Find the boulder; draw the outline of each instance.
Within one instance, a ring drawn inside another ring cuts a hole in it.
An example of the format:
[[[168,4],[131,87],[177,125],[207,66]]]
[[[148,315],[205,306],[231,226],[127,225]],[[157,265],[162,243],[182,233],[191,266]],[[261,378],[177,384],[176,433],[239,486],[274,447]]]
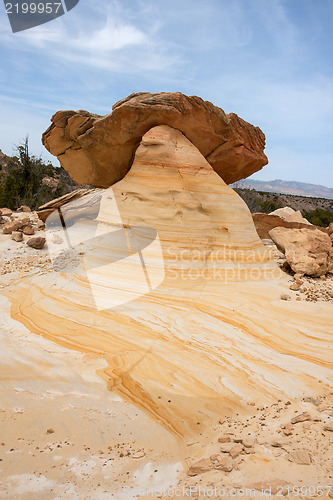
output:
[[[46,241],[46,239],[42,237],[34,237],[36,238],[31,238],[27,241],[27,245],[35,249],[42,249]]]
[[[283,219],[284,220],[286,220],[286,218],[296,212],[291,207],[285,206],[287,207],[280,208],[273,211],[268,214],[270,215],[274,215],[279,217]]]
[[[157,125],[164,124],[179,130],[191,141],[225,182],[229,184],[244,178],[261,169],[268,161],[264,153],[265,137],[261,130],[243,120],[233,113],[227,114],[220,108],[196,96],[187,96],[180,93],[150,93],[144,92],[131,95],[113,105],[111,113],[104,116],[95,115],[85,111],[59,111],[51,118],[52,124],[43,134],[42,141],[50,153],[58,157],[59,161],[75,182],[79,184],[91,184],[97,187],[108,187],[122,179],[129,170],[133,162],[135,152],[144,134],[151,128]]]
[[[276,227],[283,227],[292,229],[296,229],[309,228],[309,223],[305,223],[288,221],[281,217],[277,215],[261,213],[253,213],[252,216],[256,229],[260,238],[265,239],[269,238],[269,231]],[[310,225],[310,227],[313,227],[327,234],[328,230],[322,227]]]
[[[281,227],[277,227],[269,231],[269,235],[280,251],[284,253],[286,259],[292,270],[296,273],[304,274],[316,277],[322,276],[333,269],[333,249],[330,237],[322,231],[311,227],[299,229],[293,229]]]
[[[295,212],[289,215],[284,219],[288,222],[297,222],[302,223],[307,225],[311,225],[311,224],[307,219],[303,217],[301,212],[299,211],[293,211]]]
[[[281,208],[274,211],[269,214],[270,215],[274,215],[279,217],[288,222],[295,222],[304,224],[308,225],[312,225],[311,224],[308,220],[303,217],[301,212],[300,211],[296,211],[290,207],[286,206],[286,207]]]

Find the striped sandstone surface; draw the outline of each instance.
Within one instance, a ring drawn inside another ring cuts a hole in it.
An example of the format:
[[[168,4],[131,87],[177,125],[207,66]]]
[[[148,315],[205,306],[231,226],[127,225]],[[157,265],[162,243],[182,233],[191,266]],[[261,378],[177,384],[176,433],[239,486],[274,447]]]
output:
[[[53,243],[63,236],[63,227],[56,224],[56,212],[47,225],[49,252],[59,248],[53,271],[44,275],[23,278],[8,295],[11,305],[11,316],[33,332],[65,348],[105,359],[106,365],[97,370],[110,391],[133,405],[174,437],[184,440],[195,436],[221,417],[249,413],[249,402],[273,403],[279,398],[297,398],[305,395],[323,395],[333,387],[331,304],[306,304],[294,301],[280,301],[281,293],[287,286],[287,280],[257,235],[251,215],[243,201],[222,179],[199,151],[179,130],[164,125],[152,128],[143,137],[130,170],[123,179],[107,189],[89,194],[62,208],[70,245],[69,249]]]

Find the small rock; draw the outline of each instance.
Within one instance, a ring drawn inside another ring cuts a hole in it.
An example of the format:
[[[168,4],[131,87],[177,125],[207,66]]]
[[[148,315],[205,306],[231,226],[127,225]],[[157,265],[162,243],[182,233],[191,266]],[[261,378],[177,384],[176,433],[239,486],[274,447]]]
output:
[[[287,436],[291,435],[294,428],[292,424],[291,423],[287,423],[287,425],[286,423],[283,429],[283,433]]]
[[[63,240],[60,235],[56,234],[54,234],[52,240],[53,243],[57,244],[61,244],[63,241]]]
[[[244,438],[238,436],[237,438],[237,436],[233,438],[233,441],[236,443],[242,443],[242,439]]]
[[[218,463],[221,459],[222,458],[221,455],[217,454],[212,455],[210,457],[210,461],[213,463]]]
[[[229,452],[229,453],[232,458],[233,459],[237,458],[242,452],[243,450],[243,446],[240,444],[236,444]]]
[[[31,238],[27,241],[27,245],[35,249],[42,249],[46,241],[46,239],[42,237],[34,237],[36,238]]]
[[[280,447],[278,448],[288,445],[289,441],[290,440],[284,439],[276,439],[272,440],[271,443],[270,443],[272,447]]]
[[[22,223],[22,225],[29,224],[30,222],[30,217],[24,213],[13,213],[12,215],[12,219],[16,221],[18,221]]]
[[[295,291],[296,291],[300,290],[301,284],[299,283],[292,283],[294,284],[290,285],[289,289]]]
[[[255,452],[255,448],[253,447],[249,448],[245,448],[244,451],[246,454],[254,454]]]
[[[243,446],[247,448],[252,448],[256,442],[256,438],[253,436],[247,436],[243,438],[242,441]]]
[[[230,436],[226,435],[219,437],[218,440],[219,443],[229,443],[230,441]]]
[[[42,220],[38,219],[37,224],[37,228],[39,229],[43,229],[45,228],[45,224]]]
[[[219,420],[219,424],[221,424],[221,425],[225,423],[225,419],[221,418]]]
[[[30,225],[27,225],[23,227],[23,233],[26,235],[34,235],[35,233],[35,232],[34,228]]]
[[[202,473],[207,472],[212,469],[211,468],[211,464],[209,459],[201,459],[201,460],[197,462],[190,467],[187,472],[187,475],[191,476],[195,476]]]
[[[231,458],[232,457],[223,457],[216,463],[214,465],[214,469],[216,470],[220,470],[224,472],[231,472],[233,468],[233,462]]]
[[[291,452],[290,452],[288,456],[288,460],[297,464],[302,465],[310,465],[311,463],[311,458],[309,453],[305,450],[296,450]]]
[[[3,234],[12,234],[13,231],[17,231],[22,228],[22,222],[18,221],[12,221],[14,222],[9,222],[4,225],[3,230]]]
[[[330,431],[333,432],[333,422],[331,422],[329,423],[324,426],[324,430],[326,431]]]
[[[135,459],[139,459],[144,458],[146,454],[145,453],[144,451],[138,451],[136,452],[130,456]]]
[[[301,281],[301,280],[303,276],[302,274],[298,273],[297,272],[294,276],[294,279],[296,282]]]
[[[222,446],[220,447],[220,451],[223,453],[229,453],[230,451],[235,445],[233,442],[229,442],[222,444]]]
[[[48,428],[50,429],[47,429],[46,433],[49,434],[53,434],[54,432],[53,428]]]
[[[23,236],[22,232],[17,231],[13,231],[11,235],[11,239],[17,242],[22,242],[23,240]]]
[[[11,210],[7,208],[4,208],[0,209],[0,214],[1,216],[5,216],[10,217],[12,214],[12,210]]]
[[[291,296],[290,295],[286,293],[282,293],[281,296],[281,300],[288,301],[292,300],[291,299]]]
[[[305,412],[296,416],[291,419],[291,424],[295,424],[297,423],[306,421],[311,420],[311,415],[307,412]]]
[[[31,212],[31,211],[30,207],[26,206],[22,206],[16,210],[18,211],[16,212]]]

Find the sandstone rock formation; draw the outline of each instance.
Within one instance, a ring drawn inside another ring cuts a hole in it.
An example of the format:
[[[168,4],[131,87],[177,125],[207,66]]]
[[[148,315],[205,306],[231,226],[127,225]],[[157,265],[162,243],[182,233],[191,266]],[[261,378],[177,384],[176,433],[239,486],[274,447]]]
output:
[[[105,354],[108,365],[100,373],[107,383],[108,388],[144,410],[177,435],[187,435],[197,430],[197,423],[203,414],[211,417],[241,408],[242,404],[231,388],[221,382],[221,373],[229,368],[227,338],[235,333],[240,343],[239,331],[233,330],[234,319],[228,316],[237,305],[221,306],[221,299],[231,293],[229,286],[238,284],[242,298],[245,283],[259,284],[282,275],[257,235],[248,208],[238,195],[226,185],[196,148],[179,131],[164,125],[150,130],[143,138],[131,169],[123,179],[106,190],[94,192],[61,207],[63,223],[56,210],[46,221],[48,247],[56,269],[61,271],[47,284],[22,283],[15,293],[13,316],[29,326],[35,332],[66,346]],[[215,343],[213,358],[206,350],[204,338]],[[239,388],[250,385],[248,372],[245,383],[242,374],[238,380]],[[255,393],[258,387],[255,376],[250,384]],[[91,211],[96,204],[98,209],[91,218]],[[194,339],[200,330],[200,341]],[[176,373],[177,382],[169,376]]]
[[[134,155],[143,135],[152,127],[163,123],[181,131],[197,148],[227,184],[235,182],[246,177],[259,170],[268,162],[263,150],[265,146],[265,137],[260,129],[249,124],[233,113],[225,114],[223,110],[196,96],[187,96],[177,93],[143,93],[133,94],[115,104],[111,113],[103,117],[84,111],[59,111],[51,118],[52,124],[43,135],[42,142],[49,151],[58,158],[61,164],[78,184],[91,184],[97,187],[108,187],[123,178],[128,171],[133,161]]]
[[[258,213],[254,213],[252,216],[256,229],[260,238],[265,239],[269,238],[269,231],[276,227],[283,227],[293,229],[301,229],[303,228],[308,229],[309,225],[308,223],[292,222],[273,214]],[[317,226],[311,225],[310,226],[323,232],[327,234],[329,229]]]
[[[322,276],[333,270],[333,251],[332,242],[329,236],[323,232],[313,228],[291,229],[280,227],[270,230],[269,235],[278,247],[285,255],[287,261],[295,273],[305,274],[316,277]]]
[[[249,210],[235,192],[225,184],[195,147],[178,131],[164,125],[150,130],[137,150],[132,168],[123,179],[107,190],[88,194],[61,207],[65,230],[56,210],[46,221],[46,233],[55,271],[40,278],[26,277],[9,297],[12,302],[12,316],[36,333],[63,346],[104,357],[107,365],[98,371],[110,390],[135,405],[177,437],[188,437],[203,431],[205,426],[226,416],[248,411],[248,401],[271,401],[278,397],[320,392],[327,388],[332,366],[331,352],[327,349],[331,310],[321,305],[321,314],[314,327],[312,311],[299,308],[296,301],[281,301],[281,272],[266,251],[256,233]],[[310,324],[317,334],[311,345],[307,341]],[[293,367],[292,387],[285,358]]]

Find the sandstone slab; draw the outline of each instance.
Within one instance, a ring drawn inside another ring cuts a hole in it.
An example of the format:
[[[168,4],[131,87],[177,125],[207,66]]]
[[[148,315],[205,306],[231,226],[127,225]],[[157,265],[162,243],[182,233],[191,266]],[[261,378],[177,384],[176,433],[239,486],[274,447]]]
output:
[[[79,188],[58,198],[54,199],[39,207],[37,214],[38,214],[39,219],[43,222],[56,210],[67,204],[88,194],[92,192],[92,190],[85,188]]]
[[[300,450],[295,450],[289,453],[288,458],[288,460],[297,464],[302,465],[310,465],[311,463],[311,457],[308,451],[307,450],[299,449]]]
[[[309,224],[295,221],[290,221],[280,217],[274,213],[269,214],[261,213],[256,213],[252,214],[253,220],[257,231],[260,238],[265,239],[269,238],[269,231],[277,227],[283,227],[291,229],[296,229],[309,228]],[[325,228],[311,225],[310,227],[313,227],[325,233],[329,231]]]
[[[86,111],[59,111],[51,118],[52,124],[43,135],[42,142],[51,154],[57,156],[61,164],[78,184],[91,184],[97,187],[108,187],[123,178],[132,164],[136,150],[144,134],[151,128],[157,125],[168,125],[179,130],[195,145],[217,173],[229,184],[249,176],[267,164],[267,159],[264,153],[265,137],[260,129],[249,124],[233,113],[227,114],[220,108],[196,96],[185,96],[179,92],[171,93],[143,93],[132,94],[115,104],[110,114],[103,116],[94,115]]]

